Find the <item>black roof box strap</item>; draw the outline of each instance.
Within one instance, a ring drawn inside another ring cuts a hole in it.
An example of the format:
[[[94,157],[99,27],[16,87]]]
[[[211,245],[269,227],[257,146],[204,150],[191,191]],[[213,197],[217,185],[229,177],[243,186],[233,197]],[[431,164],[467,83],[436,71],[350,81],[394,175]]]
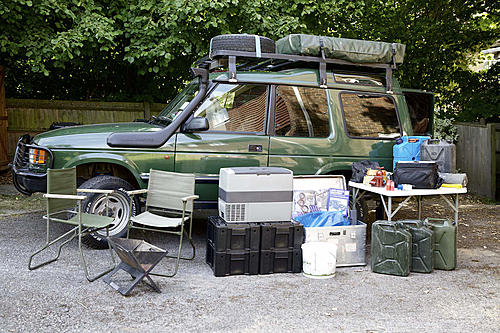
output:
[[[229,76],[229,82],[235,83],[236,81],[237,83],[236,70],[236,56],[229,56],[228,72]]]
[[[321,56],[322,61],[319,62],[319,66],[320,84],[320,88],[322,88],[326,89],[327,87],[326,67],[326,62],[324,48],[324,42],[322,38],[320,38],[320,42]]]

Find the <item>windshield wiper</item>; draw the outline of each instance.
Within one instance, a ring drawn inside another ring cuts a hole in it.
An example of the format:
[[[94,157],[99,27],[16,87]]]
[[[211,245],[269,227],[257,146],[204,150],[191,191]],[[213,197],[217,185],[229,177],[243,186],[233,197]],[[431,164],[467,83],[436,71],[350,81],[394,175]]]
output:
[[[162,116],[152,116],[150,121],[149,122],[149,123],[154,124],[159,124],[167,126],[168,125],[172,122],[172,120],[166,117]]]

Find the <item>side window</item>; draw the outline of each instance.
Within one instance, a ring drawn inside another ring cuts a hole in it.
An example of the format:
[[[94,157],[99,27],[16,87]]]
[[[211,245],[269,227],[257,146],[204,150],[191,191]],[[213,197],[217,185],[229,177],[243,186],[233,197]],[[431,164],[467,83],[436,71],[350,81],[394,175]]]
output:
[[[393,99],[389,96],[358,93],[347,93],[343,92],[340,96],[347,132],[349,136],[358,137],[374,138],[387,137],[391,138],[400,136],[400,128],[398,120],[396,108]]]
[[[257,133],[265,131],[266,108],[267,94],[267,86],[261,85],[245,85],[219,84],[211,93],[195,113],[195,116],[207,118],[210,125],[209,130],[216,131],[247,132],[255,132]]]
[[[310,137],[328,137],[330,133],[327,98],[324,90],[320,88],[277,86],[275,128],[277,136]]]

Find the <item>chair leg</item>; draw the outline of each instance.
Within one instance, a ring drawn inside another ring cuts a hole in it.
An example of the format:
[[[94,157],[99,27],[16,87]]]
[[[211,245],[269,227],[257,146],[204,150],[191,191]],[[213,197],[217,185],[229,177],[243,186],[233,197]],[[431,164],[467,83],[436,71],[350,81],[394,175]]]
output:
[[[172,256],[167,256],[165,257],[176,258],[176,261],[174,270],[172,274],[170,274],[150,273],[150,275],[158,276],[163,277],[172,277],[176,275],[178,271],[179,264],[181,257],[182,246],[184,231],[184,224],[181,225],[181,230],[179,233],[180,238],[179,241],[179,245],[178,252],[176,257]]]
[[[190,223],[189,234],[184,228],[184,234],[189,242],[189,245],[190,243],[192,249],[192,253],[191,256],[185,257],[180,257],[181,260],[192,260],[195,258],[196,252],[194,243],[191,236],[191,229],[192,219]],[[177,256],[173,256],[167,255],[168,258],[177,258]]]
[[[109,241],[108,242],[108,246],[110,253],[111,258],[113,263],[113,265],[115,268],[117,264],[115,259],[114,252],[111,245]],[[109,236],[109,227],[110,226],[106,227],[106,237],[108,240]]]
[[[61,253],[62,247],[68,243],[76,237],[76,230],[79,227],[74,227],[74,228],[53,240],[51,241],[48,240],[48,234],[47,236],[47,240],[45,244],[40,249],[36,251],[29,257],[28,268],[30,270],[34,270],[51,263],[59,259]],[[72,233],[74,234],[65,241],[58,247],[57,254],[54,258],[48,260],[41,263],[37,265],[33,266],[32,265],[33,258],[59,241],[66,237],[70,235]]]
[[[78,227],[79,229],[78,239],[79,243],[79,248],[81,263],[81,265],[84,271],[85,275],[85,276],[89,282],[92,282],[98,279],[104,275],[112,271],[115,267],[114,256],[112,256],[113,262],[113,266],[102,272],[94,276],[90,277],[85,259],[82,248],[82,236],[81,225]],[[83,231],[86,232],[87,230]]]

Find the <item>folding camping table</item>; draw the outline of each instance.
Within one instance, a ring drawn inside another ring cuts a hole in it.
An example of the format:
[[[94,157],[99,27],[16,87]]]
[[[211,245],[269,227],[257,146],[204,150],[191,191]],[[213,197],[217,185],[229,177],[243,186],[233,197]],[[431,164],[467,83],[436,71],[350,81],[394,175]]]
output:
[[[416,197],[418,208],[418,219],[422,219],[422,198],[425,196],[433,196],[437,195],[441,196],[454,212],[454,219],[458,226],[458,209],[459,205],[458,200],[459,194],[463,194],[467,193],[467,188],[450,188],[428,189],[414,189],[407,191],[399,190],[389,191],[384,188],[386,187],[374,187],[365,185],[361,183],[356,183],[351,181],[347,184],[352,188],[353,206],[355,208],[356,201],[364,196],[368,192],[379,194],[388,220],[390,222],[392,218],[412,197]],[[399,203],[396,209],[392,210],[392,197],[406,197],[403,201]],[[453,200],[451,200],[446,196],[451,196]]]

